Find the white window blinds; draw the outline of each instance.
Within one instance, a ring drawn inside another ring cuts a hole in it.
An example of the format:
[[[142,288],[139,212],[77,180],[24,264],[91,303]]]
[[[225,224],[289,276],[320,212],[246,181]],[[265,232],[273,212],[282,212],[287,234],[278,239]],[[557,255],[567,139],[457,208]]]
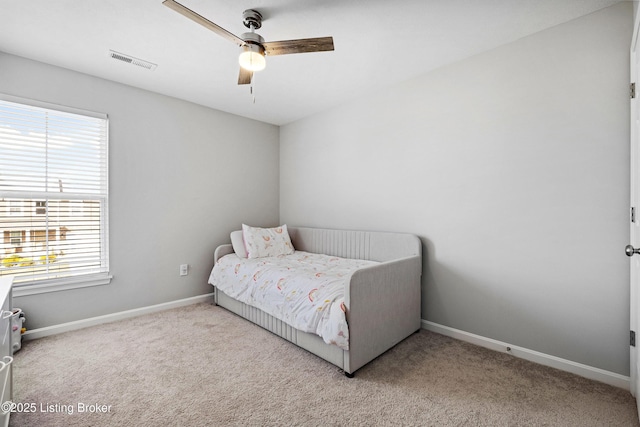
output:
[[[59,283],[63,281],[93,280],[108,276],[108,120],[106,115],[22,100],[18,102],[7,96],[0,96],[0,275],[15,275],[14,283],[18,286],[30,283]]]

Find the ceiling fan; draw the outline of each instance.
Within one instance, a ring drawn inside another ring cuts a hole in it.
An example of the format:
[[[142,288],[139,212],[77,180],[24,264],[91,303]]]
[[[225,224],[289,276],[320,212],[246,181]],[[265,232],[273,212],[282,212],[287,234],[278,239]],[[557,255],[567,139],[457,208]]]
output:
[[[244,33],[239,37],[193,11],[174,0],[164,0],[163,4],[168,7],[221,36],[235,43],[241,47],[241,52],[239,57],[240,69],[238,85],[250,84],[255,71],[260,71],[266,67],[265,55],[269,56],[309,52],[334,51],[333,37],[326,37],[267,42],[254,31],[262,27],[262,16],[258,11],[251,9],[245,10],[243,14],[245,28],[249,28],[250,32]]]

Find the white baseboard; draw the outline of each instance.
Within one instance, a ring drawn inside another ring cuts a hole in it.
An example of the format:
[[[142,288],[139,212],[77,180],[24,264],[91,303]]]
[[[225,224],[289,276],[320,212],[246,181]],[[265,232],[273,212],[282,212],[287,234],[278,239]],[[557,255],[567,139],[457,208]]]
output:
[[[109,314],[56,325],[26,331],[22,336],[23,340],[30,340],[84,328],[97,325],[130,318],[142,315],[190,305],[202,302],[211,301],[213,304],[213,293],[206,294],[170,302]]]
[[[425,320],[422,320],[422,326],[424,329],[490,349],[495,351],[504,352],[523,359],[571,373],[630,391],[630,377],[575,362],[495,340],[456,329]]]

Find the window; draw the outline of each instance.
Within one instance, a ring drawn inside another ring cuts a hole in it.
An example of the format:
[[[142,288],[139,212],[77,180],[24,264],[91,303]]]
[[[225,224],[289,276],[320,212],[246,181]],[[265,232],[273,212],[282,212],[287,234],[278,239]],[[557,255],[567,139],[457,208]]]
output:
[[[21,216],[22,214],[22,208],[23,200],[8,200],[8,209],[9,215],[16,216]]]
[[[35,213],[38,215],[42,215],[46,214],[46,201],[36,201],[35,204]]]
[[[22,242],[22,234],[24,234],[20,231],[10,231],[10,244],[16,246],[20,246]]]
[[[15,290],[33,289],[33,293],[71,287],[105,283],[109,282],[108,229],[108,120],[106,115],[19,99],[0,94],[0,228],[5,236],[0,247],[0,275],[14,275]]]

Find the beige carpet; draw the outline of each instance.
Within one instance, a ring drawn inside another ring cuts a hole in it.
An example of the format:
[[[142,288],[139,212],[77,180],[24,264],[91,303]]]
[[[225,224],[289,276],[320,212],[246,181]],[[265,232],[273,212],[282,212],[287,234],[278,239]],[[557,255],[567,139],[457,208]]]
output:
[[[10,426],[128,426],[333,425],[504,426],[637,426],[636,404],[629,392],[422,330],[357,372],[355,378],[349,380],[334,366],[266,331],[218,307],[204,303],[27,342],[16,355],[14,377],[15,388],[14,401],[33,405],[34,413],[13,413]],[[103,409],[102,413],[86,412]]]

